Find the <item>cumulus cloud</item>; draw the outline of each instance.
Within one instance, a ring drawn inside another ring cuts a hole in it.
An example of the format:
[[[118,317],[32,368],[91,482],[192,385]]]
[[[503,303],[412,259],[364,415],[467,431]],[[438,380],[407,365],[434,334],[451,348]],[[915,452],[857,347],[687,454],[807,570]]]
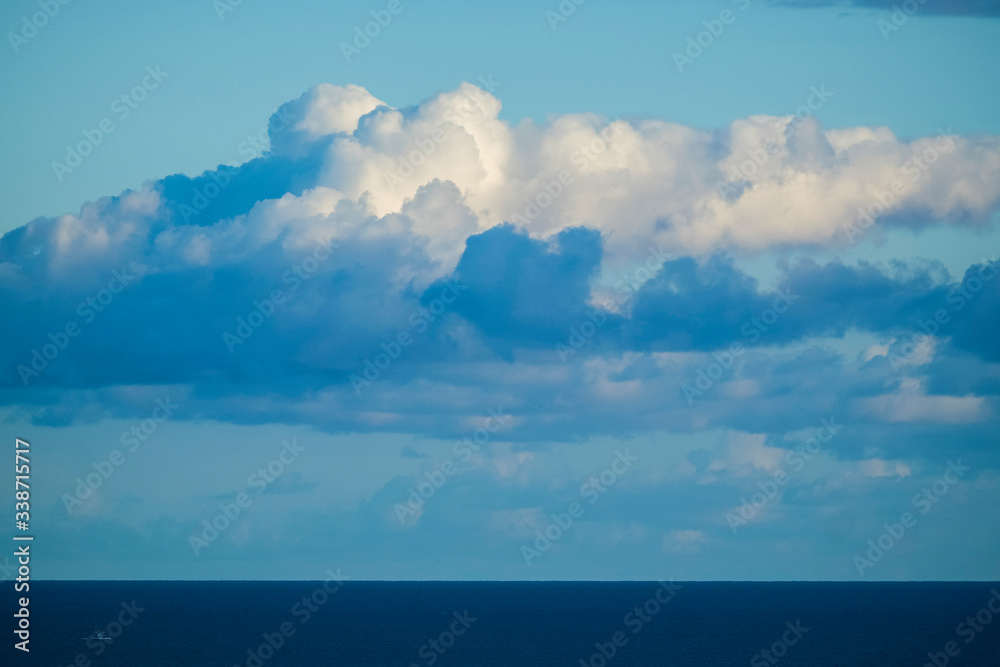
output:
[[[1000,147],[995,137],[962,138],[948,134],[902,142],[887,127],[823,130],[812,118],[754,116],[710,132],[658,120],[612,121],[588,114],[559,116],[543,127],[527,120],[515,126],[499,119],[500,100],[475,86],[465,85],[406,109],[391,109],[359,87],[319,86],[277,112],[292,119],[290,129],[271,132],[273,152],[267,159],[243,165],[222,197],[211,198],[196,218],[203,221],[245,213],[255,202],[288,194],[309,198],[318,214],[331,214],[336,203],[318,204],[304,188],[321,186],[363,203],[367,212],[378,217],[400,213],[426,188],[425,202],[411,210],[414,231],[435,240],[432,257],[446,269],[455,263],[466,235],[512,221],[539,239],[583,223],[609,237],[609,258],[630,257],[651,244],[665,244],[684,253],[715,249],[758,249],[780,244],[847,242],[861,212],[871,211],[881,225],[970,224],[986,220],[1000,202]],[[210,184],[207,176],[188,181],[175,177],[163,181],[168,209]],[[440,182],[453,187],[446,192],[437,192]]]
[[[540,238],[583,223],[606,234],[617,232],[608,244],[611,255],[628,255],[654,242],[692,253],[723,247],[760,249],[777,244],[845,242],[849,236],[844,230],[868,210],[889,225],[945,224],[946,218],[972,224],[987,219],[1000,202],[1000,145],[995,137],[961,138],[942,129],[941,136],[901,141],[887,128],[849,128],[824,131],[812,118],[753,116],[712,132],[656,120],[611,121],[587,114],[561,116],[542,126],[526,121],[514,127],[499,119],[500,100],[472,85],[464,85],[407,110],[378,106],[358,119],[354,132],[344,132],[342,123],[330,126],[325,136],[315,125],[310,139],[330,141],[316,182],[355,199],[363,197],[373,215],[397,213],[426,186],[440,180],[453,183],[480,231],[510,220]],[[322,96],[323,113],[340,118],[361,107],[350,96]],[[419,226],[424,234],[454,236],[457,230],[442,216]],[[300,105],[320,96],[307,95]]]
[[[52,424],[130,414],[141,408],[121,387],[161,387],[190,398],[188,417],[250,422],[307,422],[329,430],[403,429],[454,436],[487,406],[517,406],[513,441],[635,429],[733,426],[757,433],[772,432],[773,407],[797,382],[813,388],[795,426],[824,417],[832,399],[861,417],[908,423],[921,414],[968,424],[992,414],[990,401],[987,380],[958,394],[943,387],[958,380],[935,364],[942,355],[995,362],[1000,352],[994,337],[1000,282],[984,277],[997,263],[986,259],[958,282],[934,266],[795,262],[783,268],[775,290],[763,290],[733,259],[744,253],[789,244],[843,244],[860,208],[874,212],[874,225],[984,224],[1000,203],[1000,145],[995,137],[939,136],[900,141],[886,128],[823,129],[813,120],[757,116],[707,131],[653,119],[629,122],[578,114],[513,125],[499,118],[500,101],[484,90],[465,84],[412,107],[394,110],[360,87],[321,85],[279,109],[269,126],[271,151],[239,166],[223,166],[194,177],[172,175],[137,190],[83,205],[79,213],[34,221],[0,238],[0,307],[22,315],[0,349],[0,390],[9,402],[50,408],[36,419]],[[904,374],[925,375],[935,394],[895,400],[900,376],[890,362],[896,344],[942,306],[956,315]],[[748,342],[747,326],[765,346],[804,346],[775,361],[756,348],[740,359],[693,414],[681,390],[731,342]],[[854,330],[880,337],[851,371],[814,340]],[[608,298],[609,276],[636,275],[645,274]],[[811,377],[826,370],[844,376],[824,388]],[[727,400],[735,396],[759,408],[742,414]],[[766,318],[779,302],[787,306],[775,323]]]
[[[261,232],[280,230],[271,202],[282,200],[288,208],[304,207],[332,233],[337,226],[335,208],[345,198],[376,218],[404,214],[413,232],[428,239],[431,259],[445,272],[455,264],[468,235],[510,221],[539,239],[582,224],[606,236],[609,260],[632,256],[653,244],[688,253],[765,248],[778,244],[845,243],[847,226],[858,223],[859,211],[872,211],[881,225],[967,224],[986,221],[1000,201],[1000,146],[996,137],[963,138],[948,134],[902,142],[887,127],[823,130],[812,118],[753,116],[717,130],[702,130],[653,119],[629,122],[582,114],[555,117],[544,127],[527,120],[515,126],[499,119],[500,100],[469,83],[408,108],[392,109],[360,87],[323,84],[279,109],[269,128],[272,152],[238,167],[225,166],[192,179],[175,174],[149,186],[161,194],[153,232],[178,226],[238,224],[246,242],[264,242]],[[203,260],[211,244],[208,236],[191,241],[189,261]]]

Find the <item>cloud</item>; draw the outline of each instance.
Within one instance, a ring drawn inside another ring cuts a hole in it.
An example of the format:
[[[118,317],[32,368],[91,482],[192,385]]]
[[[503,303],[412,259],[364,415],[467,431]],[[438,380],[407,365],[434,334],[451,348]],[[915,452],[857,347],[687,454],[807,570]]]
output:
[[[898,461],[893,462],[880,459],[870,459],[859,462],[858,467],[862,474],[867,477],[890,477],[897,476],[901,478],[909,476],[912,474],[911,468],[906,464]]]
[[[475,325],[485,336],[509,342],[530,341],[551,346],[565,338],[568,329],[586,317],[591,281],[599,271],[602,249],[599,234],[586,228],[565,229],[546,242],[539,242],[509,225],[503,225],[469,238],[453,277],[468,286],[453,309]]]
[[[908,393],[877,396],[860,400],[858,407],[859,411],[876,419],[891,422],[926,422],[954,424],[984,421],[992,416],[984,398],[972,396],[931,396]]]
[[[296,472],[288,472],[276,478],[272,481],[262,493],[289,495],[303,493],[313,490],[318,486],[318,481],[305,481],[302,473]]]
[[[875,398],[909,375],[929,375],[929,383],[954,374],[935,365],[936,355],[996,355],[996,340],[976,336],[967,352],[949,346],[949,339],[964,340],[995,317],[987,307],[1000,282],[984,281],[923,354],[907,353],[903,345],[925,320],[960,292],[961,283],[938,283],[942,276],[935,266],[901,266],[889,273],[868,265],[798,263],[788,267],[776,291],[763,291],[726,257],[682,258],[666,262],[617,313],[589,304],[602,246],[594,230],[570,229],[541,242],[507,224],[471,237],[454,273],[422,288],[416,278],[430,265],[425,255],[387,238],[375,245],[347,235],[305,280],[289,270],[311,254],[275,241],[259,253],[233,258],[209,275],[202,266],[181,271],[134,268],[136,279],[88,323],[73,308],[95,292],[84,283],[60,301],[29,299],[17,306],[32,324],[6,334],[18,344],[6,347],[7,391],[25,394],[16,368],[71,319],[84,331],[30,384],[29,395],[49,408],[36,419],[50,424],[143,413],[149,404],[114,387],[146,385],[153,394],[180,396],[189,409],[180,418],[210,418],[241,423],[304,422],[329,430],[408,430],[462,437],[487,405],[518,406],[512,434],[518,440],[669,425],[685,428],[715,424],[761,432],[780,428],[787,410],[775,407],[792,388],[812,388],[796,402],[859,399],[851,410],[865,419],[884,420]],[[763,349],[805,344],[810,339],[842,336],[850,329],[893,338],[881,354],[868,354],[854,371],[822,348],[805,348],[775,361]],[[692,413],[681,390],[736,340],[750,349]],[[363,394],[356,393],[352,377],[362,377],[367,362],[391,347],[402,332],[414,340]],[[258,314],[259,326],[230,353],[222,334],[234,332],[276,288],[288,292],[269,318]],[[567,359],[558,348],[596,311],[605,324]],[[796,300],[774,321],[767,317],[780,292]],[[448,283],[462,286],[453,304],[434,303]],[[975,413],[955,407],[949,414],[987,416],[987,404],[979,400]],[[896,407],[891,414],[926,416],[940,412]],[[805,409],[799,418],[814,421],[830,414]],[[368,231],[379,235],[382,221],[367,217]],[[816,384],[817,376],[839,377],[839,383]],[[985,389],[959,386],[961,397]],[[963,374],[966,383],[983,374],[983,370]]]
[[[918,13],[941,15],[994,17],[1000,16],[1000,0],[923,0],[918,6]],[[887,10],[891,10],[903,4],[895,0],[771,0],[772,4],[783,6],[805,8],[839,6],[852,6]]]
[[[995,136],[957,137],[943,130],[941,136],[901,141],[886,127],[823,130],[812,118],[752,116],[716,130],[701,130],[653,119],[632,122],[612,121],[588,114],[559,116],[542,127],[527,120],[515,126],[499,119],[500,100],[469,83],[405,109],[392,109],[359,87],[322,84],[280,108],[268,126],[272,150],[237,167],[226,165],[192,178],[177,174],[149,184],[146,196],[158,209],[143,228],[102,225],[112,247],[146,234],[162,243],[184,236],[187,263],[197,263],[221,248],[251,252],[283,231],[303,231],[308,221],[288,219],[291,211],[337,234],[337,207],[345,201],[378,220],[402,215],[413,234],[424,238],[429,258],[441,274],[453,268],[468,236],[510,221],[537,240],[583,224],[607,239],[603,268],[639,259],[650,245],[666,246],[678,253],[769,248],[779,244],[846,244],[861,211],[873,210],[878,230],[893,226],[917,227],[934,224],[985,224],[1000,202],[1000,144]],[[123,205],[115,197],[89,212],[112,218]],[[36,241],[19,249],[27,253],[41,245]],[[211,227],[197,232],[180,227]],[[81,226],[72,215],[66,224]]]
[[[401,449],[400,454],[403,458],[418,459],[428,458],[428,455],[420,452],[411,446],[407,445]]]
[[[662,548],[665,553],[672,554],[694,554],[699,552],[708,543],[708,539],[703,531],[695,530],[672,530],[664,537]]]
[[[748,475],[760,470],[772,472],[781,467],[782,462],[787,452],[779,448],[765,445],[766,439],[765,434],[741,434],[729,438],[722,457],[711,462],[707,468],[708,472],[729,471],[738,475]]]
[[[528,121],[514,127],[498,119],[500,101],[480,89],[467,84],[404,111],[381,106],[361,118],[354,134],[332,136],[319,183],[357,199],[363,195],[376,216],[397,211],[425,185],[436,180],[453,182],[482,230],[511,220],[538,238],[581,224],[615,236],[609,245],[612,255],[633,256],[652,242],[688,252],[702,252],[710,248],[762,248],[778,244],[845,242],[845,226],[858,220],[858,210],[871,208],[898,180],[900,194],[882,210],[882,225],[922,226],[954,218],[961,224],[983,223],[996,208],[1000,193],[1000,172],[995,159],[1000,147],[995,137],[961,138],[942,130],[942,135],[900,142],[888,128],[848,128],[824,131],[813,119],[793,123],[794,117],[753,116],[716,131],[705,131],[657,120],[611,122],[593,115],[566,115],[540,127]],[[967,173],[982,180],[976,189],[966,188]],[[433,235],[447,232],[432,222],[424,228]]]
[[[989,365],[959,377],[938,359],[996,362],[1000,282],[985,277],[998,263],[985,258],[958,281],[926,261],[882,265],[800,260],[782,266],[774,289],[763,289],[737,263],[746,252],[798,244],[845,244],[843,230],[880,191],[924,160],[865,239],[884,225],[984,224],[1000,202],[1000,145],[995,137],[929,137],[900,142],[886,127],[824,130],[811,120],[789,128],[789,118],[755,116],[711,132],[656,120],[612,121],[586,114],[555,117],[545,126],[501,121],[499,99],[465,84],[410,108],[392,109],[359,87],[318,86],[279,110],[269,127],[271,152],[191,178],[174,174],[137,190],[85,204],[77,214],[35,220],[0,238],[0,307],[19,316],[0,348],[0,394],[7,403],[30,407],[38,423],[63,424],[148,412],[135,398],[136,386],[186,397],[183,419],[214,419],[239,423],[308,423],[330,431],[398,430],[460,438],[488,406],[510,406],[512,442],[661,428],[693,430],[723,425],[761,434],[814,423],[835,405],[874,422],[903,378],[923,376],[928,395],[891,404],[895,421],[909,424],[930,400],[937,421],[972,423],[991,414],[996,375]],[[682,389],[735,341],[750,348],[692,412]],[[951,315],[930,346],[897,373],[890,360],[940,307]],[[847,363],[822,343],[853,331],[873,336],[865,360]]]

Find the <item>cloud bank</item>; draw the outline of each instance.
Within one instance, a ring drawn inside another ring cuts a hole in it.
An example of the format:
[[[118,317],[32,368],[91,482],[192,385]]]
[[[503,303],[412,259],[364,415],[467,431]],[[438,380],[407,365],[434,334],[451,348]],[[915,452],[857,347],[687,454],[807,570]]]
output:
[[[58,424],[142,413],[159,390],[185,396],[188,417],[247,423],[275,421],[307,423],[329,431],[394,429],[453,435],[489,406],[504,405],[519,414],[511,438],[525,440],[662,428],[693,430],[714,426],[779,430],[815,422],[834,408],[868,422],[981,424],[993,415],[997,385],[998,286],[996,257],[986,257],[958,278],[927,261],[884,266],[801,261],[784,267],[775,289],[763,289],[734,260],[763,250],[796,246],[846,248],[878,238],[892,227],[987,226],[1000,204],[1000,142],[997,137],[931,136],[902,141],[886,127],[825,129],[806,113],[784,117],[753,116],[712,131],[651,119],[611,120],[588,114],[554,117],[546,124],[504,122],[497,97],[469,83],[408,108],[393,109],[360,87],[323,84],[280,108],[269,123],[270,151],[239,166],[223,166],[194,177],[173,175],[54,219],[38,219],[0,238],[0,305],[22,317],[0,350],[0,389],[7,404],[47,408],[37,421]],[[874,341],[864,358],[844,360],[826,342],[860,332]],[[725,371],[704,387],[700,377],[722,362]],[[795,415],[774,407],[793,399]]]

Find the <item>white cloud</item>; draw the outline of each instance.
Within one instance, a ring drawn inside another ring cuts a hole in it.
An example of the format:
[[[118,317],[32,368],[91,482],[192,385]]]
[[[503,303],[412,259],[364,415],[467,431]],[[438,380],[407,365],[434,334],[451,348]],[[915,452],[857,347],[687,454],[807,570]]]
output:
[[[894,423],[927,423],[960,424],[980,422],[990,418],[991,411],[984,397],[966,396],[924,395],[912,393],[899,393],[882,395],[864,399],[857,399],[854,404],[859,413],[873,420]]]
[[[288,103],[282,108],[282,114],[291,118],[293,123],[292,130],[272,133],[272,151],[295,155],[307,142],[335,133],[352,133],[356,128],[361,117],[384,103],[370,94],[367,90],[356,85],[338,86],[319,83],[298,99]]]
[[[905,187],[889,207],[897,224],[908,216],[945,225],[988,217],[1000,204],[1000,141],[995,137],[899,140],[887,128],[848,128],[823,131],[813,119],[790,128],[791,117],[753,116],[712,132],[660,120],[612,121],[588,113],[553,117],[544,127],[527,120],[514,126],[498,117],[502,105],[496,97],[468,83],[407,109],[392,109],[360,87],[323,84],[284,106],[279,113],[292,119],[292,130],[272,133],[273,149],[279,155],[300,156],[316,142],[327,142],[316,184],[304,191],[258,202],[248,213],[200,227],[167,225],[155,240],[157,249],[172,254],[166,264],[223,264],[232,258],[245,257],[281,237],[283,245],[305,247],[323,238],[398,238],[412,233],[411,245],[426,251],[428,258],[398,266],[396,280],[424,285],[452,271],[470,235],[512,220],[540,239],[570,226],[587,225],[605,235],[604,269],[610,276],[629,263],[646,261],[652,246],[666,248],[675,255],[719,250],[755,250],[788,243],[844,243],[844,226],[856,221],[858,208],[874,203],[876,193],[902,178]],[[124,195],[115,205],[104,199],[58,221],[55,251],[67,268],[98,260],[110,262],[146,240],[153,217],[164,217],[164,199],[155,186]],[[914,159],[925,159],[937,150],[935,162],[916,169]],[[735,193],[720,195],[719,184],[732,184]]]
[[[517,219],[535,236],[546,236],[565,227],[582,224],[615,234],[607,244],[612,255],[641,256],[652,241],[685,252],[701,252],[720,247],[759,249],[777,244],[844,242],[844,226],[857,220],[859,207],[869,207],[898,180],[902,189],[888,206],[889,213],[925,219],[986,218],[1000,203],[1000,144],[996,138],[927,137],[904,143],[885,128],[845,128],[825,131],[812,119],[791,128],[792,117],[755,116],[733,121],[728,128],[712,132],[658,120],[629,123],[582,114],[557,117],[543,127],[526,120],[515,127],[497,117],[502,106],[495,97],[467,83],[457,90],[441,94],[405,111],[385,107],[356,88],[321,87],[300,99],[310,136],[358,129],[333,139],[321,177],[322,184],[364,202],[375,216],[404,211],[423,185],[451,181],[459,193],[426,195],[427,199],[462,211],[423,220],[415,230],[432,239],[435,258],[450,266],[457,245],[470,228],[486,229],[506,220]],[[767,145],[771,153],[758,165],[744,166]],[[731,185],[742,194],[723,196],[718,189],[719,182]],[[560,171],[569,174],[571,184],[559,184]]]
[[[896,476],[902,478],[912,475],[912,469],[906,464],[899,461],[887,461],[883,459],[868,459],[859,462],[858,467],[862,474],[867,477],[889,477]]]
[[[721,456],[709,465],[709,470],[713,472],[722,471],[732,471],[744,474],[749,474],[757,470],[772,472],[780,466],[786,453],[784,449],[764,445],[767,437],[763,434],[734,433],[729,435],[728,440],[723,449]]]
[[[704,532],[697,530],[671,530],[668,534],[664,536],[662,547],[665,553],[674,554],[694,554],[699,552],[703,546],[708,543],[708,539]]]

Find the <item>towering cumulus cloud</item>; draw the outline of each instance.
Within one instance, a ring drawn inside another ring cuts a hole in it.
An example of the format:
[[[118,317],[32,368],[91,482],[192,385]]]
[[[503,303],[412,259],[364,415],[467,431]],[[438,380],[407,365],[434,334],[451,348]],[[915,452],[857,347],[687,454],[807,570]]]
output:
[[[904,142],[883,126],[825,130],[811,117],[752,116],[713,131],[656,120],[611,120],[586,113],[556,117],[544,125],[502,121],[496,96],[469,83],[408,108],[393,109],[361,87],[323,84],[280,108],[269,123],[270,151],[237,167],[223,166],[195,177],[174,175],[84,206],[78,214],[32,221],[0,240],[0,307],[22,315],[18,328],[6,328],[0,354],[0,379],[7,402],[49,407],[39,421],[63,423],[134,411],[149,388],[169,385],[188,399],[188,416],[233,421],[303,421],[328,429],[424,428],[429,408],[458,425],[467,405],[490,405],[501,396],[520,405],[519,437],[557,434],[568,423],[586,430],[694,425],[689,401],[702,400],[699,424],[738,424],[749,418],[719,400],[735,393],[766,405],[802,373],[836,367],[835,379],[800,396],[803,422],[836,401],[858,414],[879,416],[878,401],[892,401],[899,420],[978,421],[992,410],[987,385],[950,375],[941,358],[998,360],[996,340],[981,333],[997,323],[997,263],[991,256],[954,278],[934,264],[895,266],[793,263],[765,290],[733,258],[781,246],[848,248],[880,238],[892,227],[985,226],[1000,205],[1000,140],[941,133]],[[852,331],[871,333],[885,342],[848,367],[810,342]],[[726,367],[710,392],[693,384],[713,358]],[[771,361],[757,351],[763,345],[782,346],[811,360]]]

